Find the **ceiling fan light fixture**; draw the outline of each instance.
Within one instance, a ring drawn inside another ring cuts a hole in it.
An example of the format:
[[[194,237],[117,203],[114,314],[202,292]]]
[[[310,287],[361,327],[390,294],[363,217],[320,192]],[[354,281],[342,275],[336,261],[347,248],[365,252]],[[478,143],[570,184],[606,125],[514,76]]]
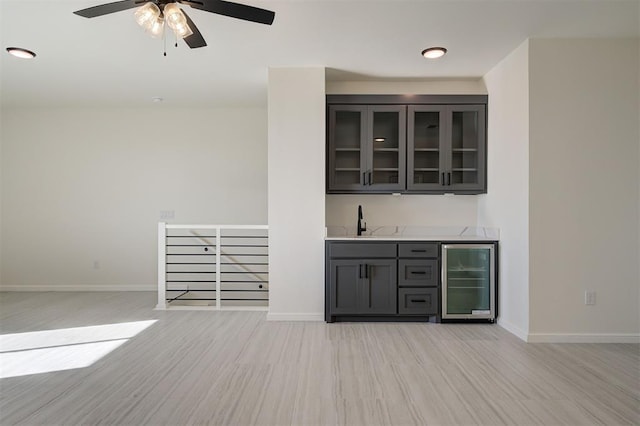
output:
[[[158,16],[154,22],[152,24],[147,30],[148,33],[154,38],[161,38],[164,32],[164,20],[162,16]]]
[[[135,10],[134,15],[135,21],[153,37],[162,37],[164,33],[165,19],[167,24],[176,34],[177,38],[182,38],[188,47],[192,49],[208,46],[206,42],[196,25],[186,13],[178,6],[183,4],[199,10],[252,22],[268,25],[272,24],[276,14],[272,11],[226,0],[118,0],[74,11],[73,14],[86,18],[92,18],[126,10]]]
[[[172,29],[177,25],[186,23],[186,19],[180,8],[178,7],[176,3],[170,3],[165,6],[163,11],[165,18],[166,22],[169,26]]]
[[[180,38],[184,38],[188,36],[193,34],[193,33],[187,22],[186,17],[182,11],[177,5],[176,3],[168,3],[164,8],[164,13],[165,21],[170,28],[174,31],[176,37]]]
[[[141,7],[137,9],[134,15],[137,23],[146,30],[148,30],[154,26],[158,18],[162,14],[156,3],[148,2]]]
[[[175,32],[176,37],[180,38],[184,38],[189,36],[193,34],[193,33],[190,27],[186,24],[182,25],[180,25],[175,28],[173,28],[174,34]]]
[[[428,59],[435,59],[439,58],[443,56],[447,53],[447,49],[443,47],[431,47],[422,51],[422,56]]]

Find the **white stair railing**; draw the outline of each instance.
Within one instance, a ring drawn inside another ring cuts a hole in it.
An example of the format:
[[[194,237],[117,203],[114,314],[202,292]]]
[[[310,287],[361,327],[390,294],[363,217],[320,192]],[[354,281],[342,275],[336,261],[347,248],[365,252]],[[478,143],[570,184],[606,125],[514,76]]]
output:
[[[161,222],[158,226],[158,301],[156,309],[201,309],[266,310],[268,306],[268,225],[190,225],[168,224]]]

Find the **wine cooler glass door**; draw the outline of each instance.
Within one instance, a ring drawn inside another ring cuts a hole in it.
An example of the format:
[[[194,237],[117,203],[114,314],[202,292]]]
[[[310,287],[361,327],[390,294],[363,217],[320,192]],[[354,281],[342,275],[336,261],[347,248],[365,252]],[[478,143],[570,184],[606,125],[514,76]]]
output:
[[[443,289],[442,306],[443,318],[458,319],[495,319],[495,252],[493,244],[448,244],[443,246]]]

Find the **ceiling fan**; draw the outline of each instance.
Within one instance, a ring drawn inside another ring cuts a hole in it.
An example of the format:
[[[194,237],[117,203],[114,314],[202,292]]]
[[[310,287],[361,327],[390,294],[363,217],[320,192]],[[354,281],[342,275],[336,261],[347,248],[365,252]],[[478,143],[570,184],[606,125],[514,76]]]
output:
[[[207,45],[200,32],[188,15],[177,4],[184,4],[196,9],[248,21],[269,25],[274,21],[275,13],[271,11],[238,3],[221,0],[124,0],[91,7],[73,12],[77,15],[88,18],[92,18],[121,11],[138,7],[135,13],[136,21],[154,37],[158,37],[162,35],[165,23],[172,29],[178,38],[182,38],[190,48],[199,48]]]

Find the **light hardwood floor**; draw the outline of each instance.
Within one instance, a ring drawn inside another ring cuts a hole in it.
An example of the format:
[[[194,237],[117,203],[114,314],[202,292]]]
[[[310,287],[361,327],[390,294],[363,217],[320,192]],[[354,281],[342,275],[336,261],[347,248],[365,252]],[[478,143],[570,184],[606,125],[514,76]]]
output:
[[[0,379],[0,425],[26,424],[94,425],[103,424],[134,425],[504,425],[640,425],[640,345],[623,344],[526,344],[496,325],[475,324],[266,322],[264,312],[154,311],[155,293],[0,293],[0,326],[2,335],[148,320],[158,320],[88,367]]]

